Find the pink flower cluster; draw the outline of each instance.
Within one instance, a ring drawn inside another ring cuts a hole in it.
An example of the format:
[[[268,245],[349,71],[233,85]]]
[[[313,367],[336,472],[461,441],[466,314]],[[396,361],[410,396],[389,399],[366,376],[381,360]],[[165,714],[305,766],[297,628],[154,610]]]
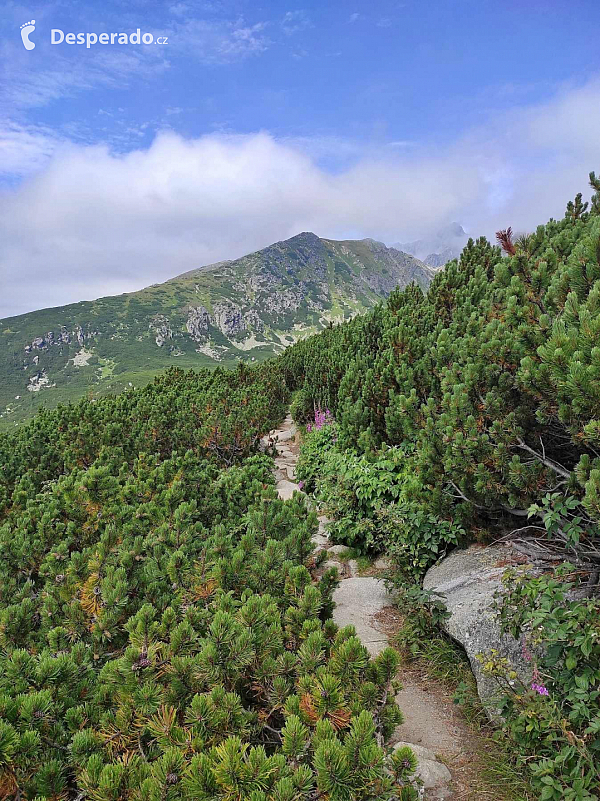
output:
[[[307,432],[310,432],[314,430],[320,430],[324,427],[330,425],[334,422],[331,412],[327,409],[324,411],[316,408],[314,418],[314,424],[307,424]]]
[[[534,666],[532,678],[531,689],[536,692],[542,696],[548,696],[549,692],[545,685],[540,682],[540,675],[537,666]]]

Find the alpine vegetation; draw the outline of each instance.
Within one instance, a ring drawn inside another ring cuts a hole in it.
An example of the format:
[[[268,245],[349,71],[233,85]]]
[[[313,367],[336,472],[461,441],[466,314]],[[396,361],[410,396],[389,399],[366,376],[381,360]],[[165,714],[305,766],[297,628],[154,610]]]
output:
[[[579,195],[568,204],[564,218],[541,225],[533,233],[515,236],[510,228],[498,232],[496,246],[483,239],[468,242],[460,257],[436,275],[426,295],[416,285],[393,294],[385,306],[289,348],[279,359],[288,387],[295,392],[293,415],[310,424],[297,473],[307,491],[313,493],[327,511],[334,539],[362,553],[386,553],[393,559],[405,599],[416,599],[429,622],[439,614],[439,600],[418,591],[425,570],[459,544],[510,540],[518,558],[506,565],[505,589],[496,602],[501,632],[514,638],[530,678],[523,682],[510,662],[496,651],[479,654],[483,669],[497,684],[504,727],[527,766],[540,799],[591,799],[600,791],[600,180],[591,172],[592,199],[589,205]],[[315,410],[327,410],[327,425],[320,413],[314,426]]]
[[[416,761],[408,749],[389,755],[382,746],[401,719],[391,688],[396,678],[398,655],[390,648],[372,660],[351,628],[340,630],[330,621],[335,570],[316,583],[311,576],[311,537],[318,523],[300,495],[285,503],[275,493],[270,457],[257,452],[258,438],[283,416],[286,395],[275,365],[191,374],[173,370],[144,389],[39,414],[30,423],[0,440],[0,797],[38,799],[251,799],[255,801],[329,798],[416,799],[411,780]]]
[[[501,691],[501,726],[540,799],[593,799],[600,789],[600,723],[600,181],[591,173],[593,196],[589,207],[578,194],[563,217],[517,237],[508,229],[498,233],[498,244],[474,240],[427,285],[394,290],[386,302],[300,341],[261,364],[190,371],[171,368],[146,386],[41,411],[0,440],[0,798],[78,801],[177,801],[340,801],[419,798],[416,756],[409,747],[389,748],[390,737],[403,718],[394,700],[401,655],[389,646],[373,659],[351,625],[340,629],[332,621],[338,573],[313,552],[319,504],[330,519],[329,537],[363,555],[386,555],[391,563],[390,580],[430,625],[444,617],[439,601],[420,589],[424,571],[457,546],[509,537],[520,549],[521,561],[508,567],[497,611],[502,631],[515,637],[530,668],[530,682],[517,681],[512,666],[493,651],[480,657]],[[297,476],[304,492],[283,501],[274,489],[273,462],[264,438],[289,410],[304,430]]]

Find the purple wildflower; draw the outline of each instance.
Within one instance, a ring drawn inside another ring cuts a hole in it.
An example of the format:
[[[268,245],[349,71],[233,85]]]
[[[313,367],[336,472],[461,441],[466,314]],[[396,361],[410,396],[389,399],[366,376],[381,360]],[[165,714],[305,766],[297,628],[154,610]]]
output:
[[[523,658],[527,660],[528,661],[532,661],[532,655],[529,649],[525,640],[524,638],[522,641],[522,648],[521,646],[522,654]]]
[[[531,689],[533,690],[542,696],[548,696],[549,692],[547,688],[543,685],[532,681],[531,685]]]
[[[301,479],[298,483],[298,488],[302,490],[304,486],[304,483]]]
[[[329,409],[323,411],[320,409],[316,409],[314,418],[315,424],[315,430],[321,430],[325,426],[331,425],[333,422],[333,417]]]

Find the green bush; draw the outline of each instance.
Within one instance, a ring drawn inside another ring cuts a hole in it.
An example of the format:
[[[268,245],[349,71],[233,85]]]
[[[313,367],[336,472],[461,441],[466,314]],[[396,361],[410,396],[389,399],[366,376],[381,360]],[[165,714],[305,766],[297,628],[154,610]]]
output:
[[[486,654],[482,659],[485,671],[498,679],[505,694],[502,710],[506,718],[505,729],[523,750],[535,755],[535,761],[530,763],[533,779],[544,801],[573,800],[597,798],[600,790],[600,598],[573,599],[583,591],[577,580],[578,570],[566,563],[554,573],[533,577],[520,568],[507,571],[504,580],[507,592],[497,603],[503,632],[521,640],[524,654],[532,663],[533,680],[529,686],[522,685],[506,663],[494,654]]]
[[[413,755],[388,756],[381,746],[402,719],[393,697],[399,656],[390,648],[372,660],[350,626],[339,631],[331,620],[335,570],[315,581],[309,570],[317,520],[300,495],[285,503],[275,494],[272,459],[257,452],[258,438],[283,416],[285,392],[276,372],[242,369],[230,373],[222,370],[194,374],[171,371],[145,389],[38,415],[31,424],[0,440],[0,797],[50,801],[87,798],[97,801],[211,800],[308,801],[317,795],[358,799],[415,799]]]
[[[453,521],[442,519],[430,511],[420,502],[401,498],[397,503],[378,509],[376,515],[376,524],[385,544],[385,548],[399,572],[416,577],[422,576],[426,570],[449,550],[458,545],[466,536],[464,529]]]
[[[318,429],[314,429],[306,434],[303,439],[299,458],[296,468],[296,475],[304,492],[309,493],[315,493],[318,477],[323,474],[329,455],[334,451],[338,433],[336,425],[332,423]]]
[[[305,424],[313,419],[314,411],[314,403],[312,395],[306,387],[303,387],[293,394],[292,400],[290,406],[290,412],[294,420],[299,424]]]
[[[423,497],[423,489],[415,473],[413,460],[402,447],[389,448],[383,447],[373,455],[359,454],[349,450],[342,452],[337,448],[338,428],[333,424],[308,433],[303,441],[297,473],[304,483],[305,490],[314,492],[331,520],[329,532],[332,539],[355,549],[361,553],[384,551],[390,555],[398,568],[405,574],[420,575],[450,547],[456,546],[464,535],[464,530],[449,520],[441,519],[430,511],[419,497]]]
[[[363,553],[384,551],[386,543],[378,524],[378,514],[383,506],[394,503],[400,495],[404,477],[405,454],[399,448],[383,450],[374,456],[360,455],[351,451],[342,452],[333,447],[323,461],[323,468],[317,482],[317,496],[331,519],[330,534],[333,540],[347,545]]]

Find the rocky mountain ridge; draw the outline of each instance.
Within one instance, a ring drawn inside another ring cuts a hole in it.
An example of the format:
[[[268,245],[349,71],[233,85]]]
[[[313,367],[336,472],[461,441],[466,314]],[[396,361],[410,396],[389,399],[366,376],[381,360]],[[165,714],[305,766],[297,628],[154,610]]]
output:
[[[43,406],[74,399],[85,394],[119,390],[146,382],[171,364],[187,368],[222,364],[228,366],[240,359],[252,362],[269,357],[300,338],[319,330],[331,322],[344,320],[384,299],[394,288],[415,281],[425,290],[434,272],[414,257],[371,239],[340,241],[324,239],[308,231],[241,258],[205,266],[137,292],[33,312],[0,321],[0,425],[13,424]]]

